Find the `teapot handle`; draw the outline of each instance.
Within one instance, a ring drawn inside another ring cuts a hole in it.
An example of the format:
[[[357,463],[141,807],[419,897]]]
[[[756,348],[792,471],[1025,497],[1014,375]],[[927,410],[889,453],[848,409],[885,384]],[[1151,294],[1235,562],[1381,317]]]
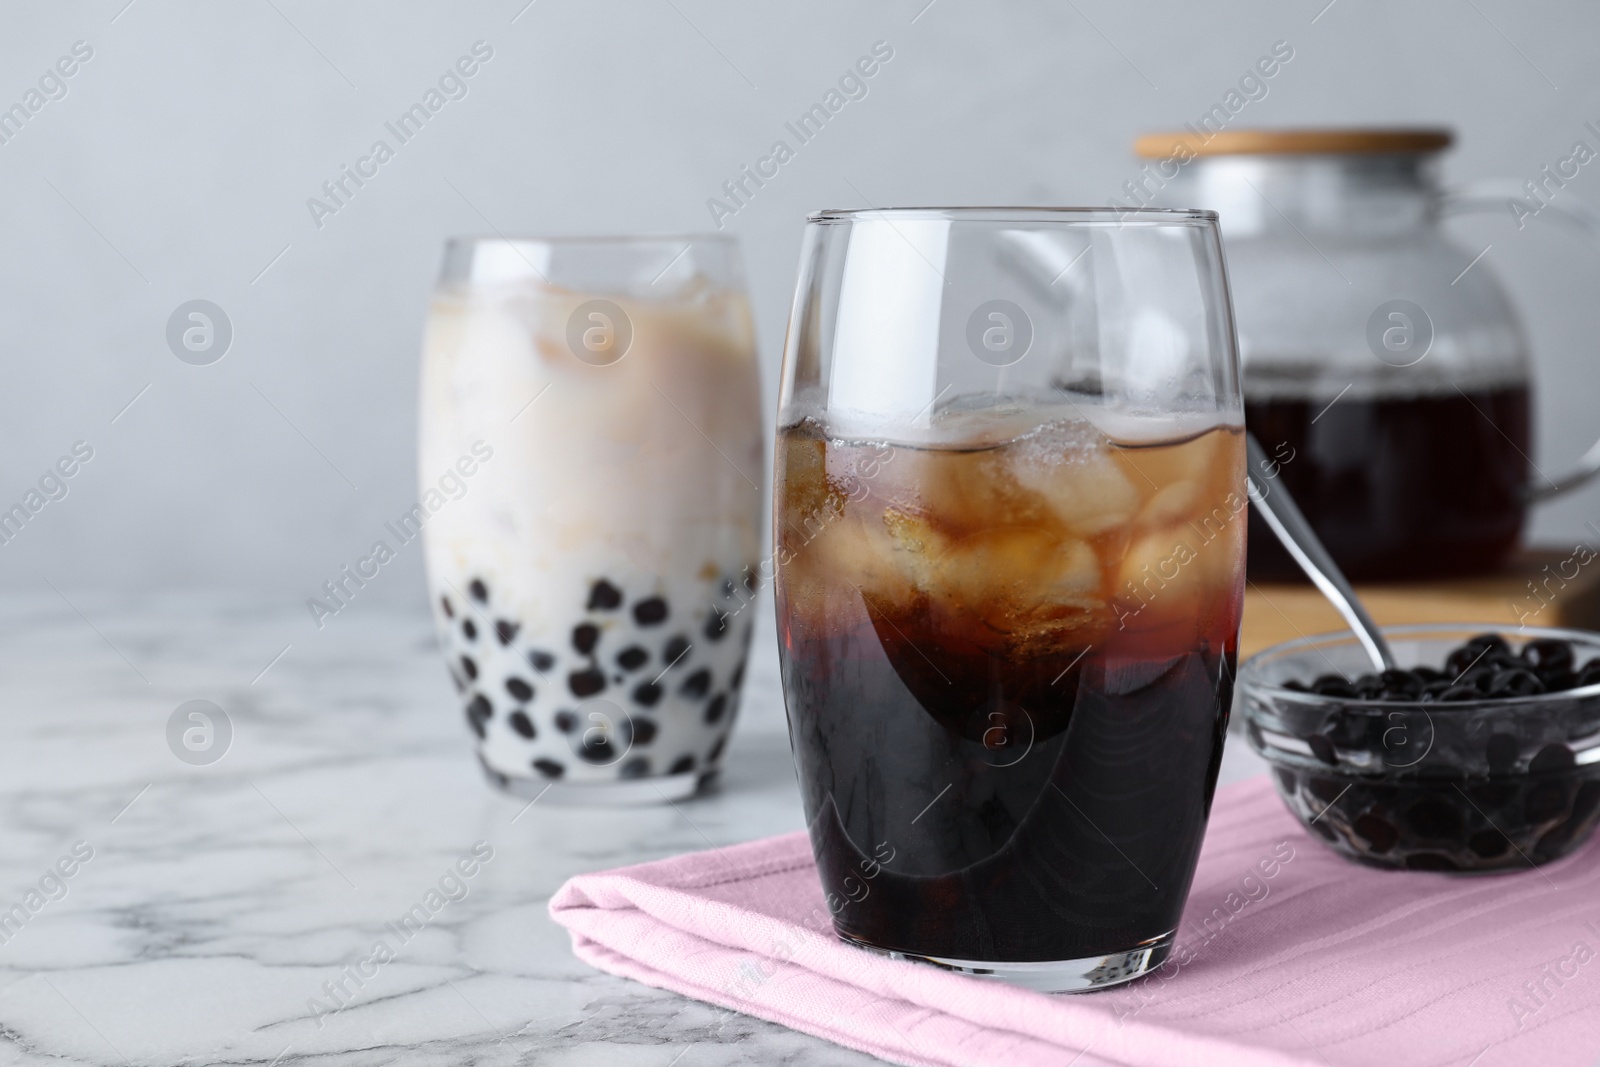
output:
[[[1600,212],[1569,196],[1562,203],[1530,201],[1527,192],[1510,180],[1492,179],[1468,184],[1445,191],[1440,203],[1441,215],[1480,214],[1510,212],[1522,228],[1529,217],[1547,218],[1565,228],[1576,232],[1595,248],[1600,249]],[[1530,485],[1524,493],[1530,503],[1538,503],[1567,493],[1600,476],[1600,441],[1596,441],[1578,461],[1574,468],[1544,485]]]

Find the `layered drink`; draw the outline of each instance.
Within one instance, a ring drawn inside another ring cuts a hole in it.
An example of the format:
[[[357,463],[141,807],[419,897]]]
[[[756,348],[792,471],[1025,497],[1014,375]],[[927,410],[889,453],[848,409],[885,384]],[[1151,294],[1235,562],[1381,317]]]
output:
[[[873,948],[992,974],[995,960],[1018,965],[1007,977],[1027,983],[1026,963],[1107,958],[1106,969],[1148,970],[1165,957],[1188,890],[1215,785],[1231,698],[1242,593],[1246,519],[1243,431],[1225,416],[1134,418],[1060,395],[963,411],[958,403],[935,412],[923,430],[885,435],[821,414],[799,412],[777,437],[776,532],[781,653],[791,733],[825,897],[841,935]],[[1090,972],[1085,987],[1114,982],[1127,974]]]
[[[419,473],[425,490],[475,455],[463,492],[428,516],[425,529],[431,597],[439,634],[482,764],[495,783],[518,791],[579,799],[659,801],[690,793],[719,767],[736,713],[750,633],[759,538],[761,427],[752,323],[730,246],[722,241],[473,242],[453,249],[429,316],[423,365]]]

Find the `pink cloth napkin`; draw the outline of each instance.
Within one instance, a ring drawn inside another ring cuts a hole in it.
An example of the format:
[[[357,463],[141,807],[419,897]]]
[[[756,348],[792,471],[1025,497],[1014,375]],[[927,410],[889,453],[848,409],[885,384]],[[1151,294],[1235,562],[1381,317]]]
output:
[[[575,878],[553,896],[550,914],[570,930],[576,956],[600,969],[788,1026],[897,1063],[921,1065],[1124,1065],[1128,1067],[1268,1067],[1593,1066],[1600,1055],[1600,838],[1552,866],[1505,875],[1474,877],[1377,871],[1350,863],[1307,835],[1261,777],[1219,790],[1174,955],[1157,975],[1117,989],[1085,995],[1049,996],[882,957],[846,945],[833,936],[806,836],[798,833]]]

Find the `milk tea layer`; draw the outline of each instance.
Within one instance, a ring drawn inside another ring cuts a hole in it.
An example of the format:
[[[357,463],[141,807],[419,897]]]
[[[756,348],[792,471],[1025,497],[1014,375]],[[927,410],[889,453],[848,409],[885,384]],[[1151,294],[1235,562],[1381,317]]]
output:
[[[706,769],[718,760],[733,714],[749,630],[747,567],[753,575],[759,543],[760,416],[751,322],[743,296],[703,286],[658,303],[611,297],[632,326],[626,353],[602,347],[579,360],[568,343],[568,319],[593,295],[518,283],[441,290],[431,307],[424,361],[419,475],[426,491],[480,440],[493,449],[459,496],[427,519],[427,557],[435,611],[484,761],[495,774],[587,781]]]

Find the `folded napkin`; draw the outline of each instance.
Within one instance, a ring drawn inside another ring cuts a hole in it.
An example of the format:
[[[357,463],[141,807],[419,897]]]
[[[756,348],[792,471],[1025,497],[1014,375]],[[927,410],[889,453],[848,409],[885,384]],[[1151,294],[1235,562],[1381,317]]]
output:
[[[806,836],[799,833],[573,878],[551,900],[551,916],[570,930],[576,956],[602,970],[779,1023],[897,1063],[921,1065],[1123,1065],[1127,1067],[1267,1067],[1592,1065],[1600,1049],[1600,839],[1548,867],[1498,876],[1464,877],[1367,869],[1340,857],[1306,834],[1260,777],[1219,790],[1174,954],[1157,974],[1116,989],[1084,995],[1049,996],[872,954],[834,938]]]

